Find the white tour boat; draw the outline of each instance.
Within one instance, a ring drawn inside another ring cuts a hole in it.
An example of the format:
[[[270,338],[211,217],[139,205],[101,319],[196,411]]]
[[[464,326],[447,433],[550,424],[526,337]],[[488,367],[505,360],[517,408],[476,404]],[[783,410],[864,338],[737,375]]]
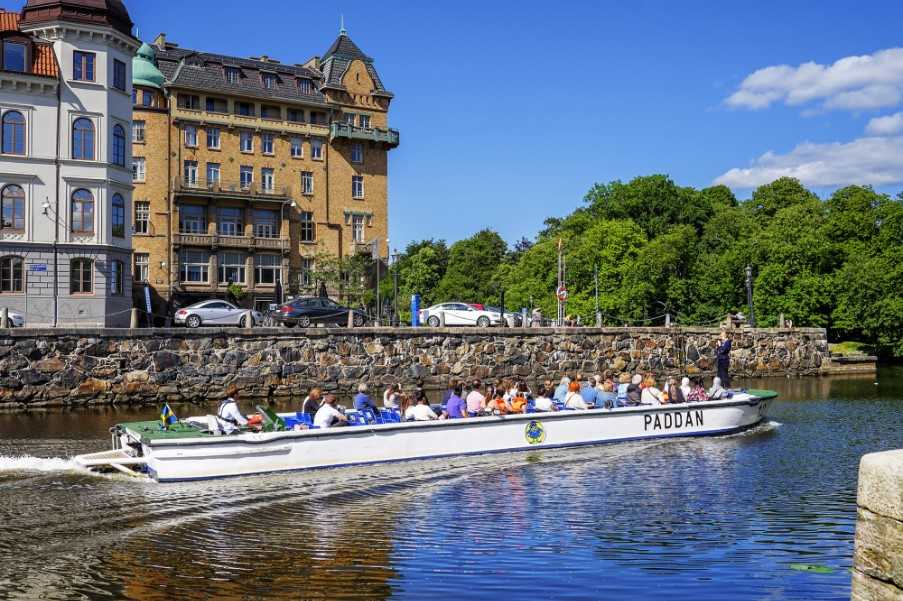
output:
[[[731,399],[672,405],[621,407],[609,409],[570,410],[431,421],[364,424],[325,429],[281,429],[271,427],[276,415],[265,409],[270,418],[270,431],[245,431],[227,436],[203,427],[208,418],[188,418],[164,430],[158,421],[122,423],[111,428],[112,450],[76,456],[75,463],[93,471],[118,471],[163,482],[216,478],[254,474],[454,456],[580,446],[651,438],[705,436],[738,432],[761,423],[766,417],[768,404],[778,393],[764,390],[735,392]],[[295,421],[295,413],[281,413],[276,423]]]

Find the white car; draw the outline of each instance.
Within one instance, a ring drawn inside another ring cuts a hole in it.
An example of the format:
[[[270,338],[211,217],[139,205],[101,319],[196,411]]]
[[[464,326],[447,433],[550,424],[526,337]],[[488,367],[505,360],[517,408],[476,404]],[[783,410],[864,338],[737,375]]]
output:
[[[245,327],[245,318],[247,309],[240,308],[227,301],[214,299],[199,302],[184,308],[178,309],[175,313],[173,322],[177,325],[184,325],[190,328],[196,328],[202,326],[219,326],[230,325]],[[263,315],[254,309],[252,313],[255,327],[263,324]]]
[[[9,327],[18,327],[20,328],[25,326],[25,319],[23,315],[14,311],[10,310],[8,311]]]
[[[480,309],[468,304],[455,302],[435,305],[419,312],[419,322],[433,327],[438,327],[442,324],[440,314],[445,313],[445,326],[472,326],[487,327],[502,324],[501,313]]]

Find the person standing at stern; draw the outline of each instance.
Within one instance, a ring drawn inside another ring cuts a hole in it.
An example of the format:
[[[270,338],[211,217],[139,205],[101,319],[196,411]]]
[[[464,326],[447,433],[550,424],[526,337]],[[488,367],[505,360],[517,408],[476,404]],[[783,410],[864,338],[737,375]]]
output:
[[[730,354],[732,345],[732,341],[725,330],[722,330],[720,336],[719,343],[716,350],[717,374],[724,388],[731,388],[731,383],[729,371],[730,365]]]

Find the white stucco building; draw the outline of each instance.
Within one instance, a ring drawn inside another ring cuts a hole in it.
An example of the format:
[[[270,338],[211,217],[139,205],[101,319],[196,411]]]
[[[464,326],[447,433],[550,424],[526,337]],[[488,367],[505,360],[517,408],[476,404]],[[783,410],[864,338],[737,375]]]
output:
[[[0,11],[0,123],[3,132],[0,159],[0,305],[25,314],[27,325],[128,326],[131,297],[131,74],[132,57],[140,44],[131,34],[132,22],[120,0],[28,0],[20,13]]]

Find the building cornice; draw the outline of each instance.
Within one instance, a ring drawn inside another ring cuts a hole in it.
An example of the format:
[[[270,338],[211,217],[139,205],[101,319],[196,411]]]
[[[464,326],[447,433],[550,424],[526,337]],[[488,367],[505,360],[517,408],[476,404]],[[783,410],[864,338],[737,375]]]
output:
[[[32,34],[46,41],[70,40],[74,37],[80,39],[100,40],[133,55],[134,55],[141,44],[137,39],[125,35],[113,29],[97,27],[65,21],[41,22],[30,26],[23,26],[22,31]]]
[[[40,95],[55,95],[59,84],[59,80],[53,77],[8,71],[0,71],[0,90],[7,92],[16,92]]]

